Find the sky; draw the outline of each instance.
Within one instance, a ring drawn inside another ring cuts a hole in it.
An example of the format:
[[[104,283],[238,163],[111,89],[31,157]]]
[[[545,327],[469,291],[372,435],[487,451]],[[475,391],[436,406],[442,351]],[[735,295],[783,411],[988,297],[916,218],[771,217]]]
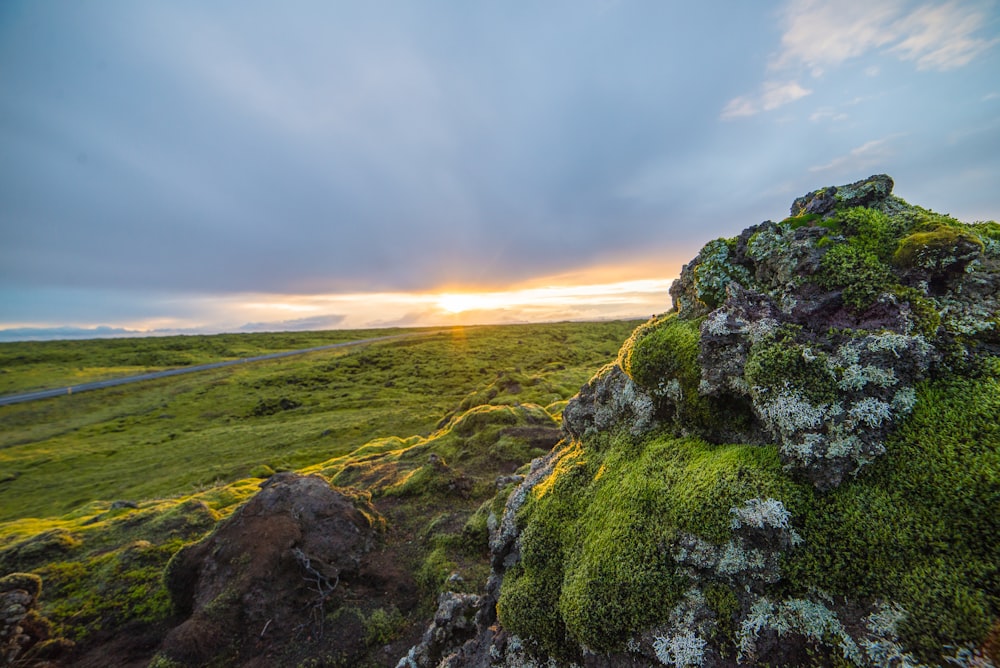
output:
[[[990,0],[791,0],[784,2],[682,2],[609,0],[399,1],[6,0],[0,4],[0,331],[0,338],[143,332],[216,332],[643,317],[670,309],[668,286],[705,242],[787,214],[792,199],[811,190],[888,172],[903,199],[968,221],[1000,219],[1000,5]]]

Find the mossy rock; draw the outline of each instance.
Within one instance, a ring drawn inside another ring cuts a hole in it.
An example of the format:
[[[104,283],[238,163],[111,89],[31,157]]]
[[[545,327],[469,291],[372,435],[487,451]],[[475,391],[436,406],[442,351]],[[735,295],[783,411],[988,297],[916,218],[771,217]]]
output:
[[[672,313],[649,322],[637,329],[622,348],[619,357],[622,368],[638,385],[655,396],[663,396],[672,391],[669,387],[674,381],[689,392],[696,389],[700,379],[700,370],[698,363],[699,320],[682,320]]]
[[[506,577],[498,607],[501,624],[513,633],[533,638],[545,651],[568,660],[576,659],[580,645],[599,651],[619,650],[629,633],[663,622],[689,585],[688,577],[680,575],[670,553],[682,534],[697,533],[718,541],[728,534],[731,519],[730,508],[761,492],[788,499],[796,498],[796,486],[783,475],[775,447],[714,446],[699,440],[661,434],[638,440],[622,432],[600,451],[587,448],[572,450],[560,461],[550,479],[539,485],[523,512],[522,562]]]
[[[962,272],[967,264],[984,252],[984,245],[977,235],[970,231],[952,226],[940,225],[932,229],[918,232],[903,238],[893,256],[893,261],[895,265],[905,269],[914,268],[922,269],[934,274]]]
[[[36,599],[40,596],[42,588],[42,581],[40,577],[32,573],[12,573],[0,578],[0,593],[18,590],[26,591],[30,597]]]

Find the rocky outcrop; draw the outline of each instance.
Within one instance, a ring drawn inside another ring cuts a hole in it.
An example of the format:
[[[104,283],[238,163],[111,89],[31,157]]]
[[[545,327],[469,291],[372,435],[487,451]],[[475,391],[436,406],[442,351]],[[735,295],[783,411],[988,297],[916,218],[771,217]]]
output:
[[[160,649],[163,657],[188,665],[199,665],[244,646],[266,646],[270,638],[323,635],[325,620],[339,586],[359,573],[363,557],[372,547],[378,532],[380,518],[367,499],[332,487],[323,477],[280,473],[263,482],[261,491],[220,525],[209,537],[178,552],[169,563],[165,579],[175,606],[187,619],[167,635]]]
[[[990,638],[1000,633],[995,471],[1000,459],[1000,431],[988,426],[1000,396],[1000,224],[964,224],[893,197],[893,179],[880,174],[854,183],[815,191],[795,200],[789,219],[752,226],[736,237],[708,242],[671,288],[674,311],[637,329],[615,361],[593,377],[563,411],[564,443],[539,461],[509,497],[503,515],[489,518],[492,575],[477,611],[477,636],[442,653],[441,666],[651,666],[826,665],[845,661],[857,666],[990,665]],[[942,406],[921,404],[931,396]]]
[[[791,219],[752,226],[734,239],[709,242],[694,261],[686,266],[671,289],[677,320],[700,322],[698,394],[727,401],[748,400],[754,413],[748,429],[734,440],[753,443],[762,427],[771,441],[779,442],[785,462],[822,489],[831,489],[884,452],[883,439],[913,408],[915,386],[936,364],[958,364],[983,351],[996,351],[1000,259],[995,250],[987,250],[979,235],[953,220],[910,205],[892,195],[893,179],[881,174],[846,186],[823,188],[794,200]],[[955,342],[964,338],[956,355]]]

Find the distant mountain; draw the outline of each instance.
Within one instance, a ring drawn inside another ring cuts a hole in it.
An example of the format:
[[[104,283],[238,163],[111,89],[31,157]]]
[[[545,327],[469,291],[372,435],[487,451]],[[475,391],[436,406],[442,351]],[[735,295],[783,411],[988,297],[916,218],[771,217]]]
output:
[[[109,338],[147,336],[154,334],[154,332],[105,326],[85,328],[67,326],[65,327],[37,328],[20,328],[0,329],[0,342],[8,342],[34,340],[38,341],[47,340]]]

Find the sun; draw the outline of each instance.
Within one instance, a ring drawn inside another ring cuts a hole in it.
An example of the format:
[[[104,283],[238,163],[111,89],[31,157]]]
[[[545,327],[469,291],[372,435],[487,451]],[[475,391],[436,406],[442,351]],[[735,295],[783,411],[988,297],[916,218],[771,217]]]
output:
[[[438,306],[447,312],[456,314],[462,312],[484,307],[483,300],[481,295],[471,294],[446,293],[439,296],[437,303]]]

